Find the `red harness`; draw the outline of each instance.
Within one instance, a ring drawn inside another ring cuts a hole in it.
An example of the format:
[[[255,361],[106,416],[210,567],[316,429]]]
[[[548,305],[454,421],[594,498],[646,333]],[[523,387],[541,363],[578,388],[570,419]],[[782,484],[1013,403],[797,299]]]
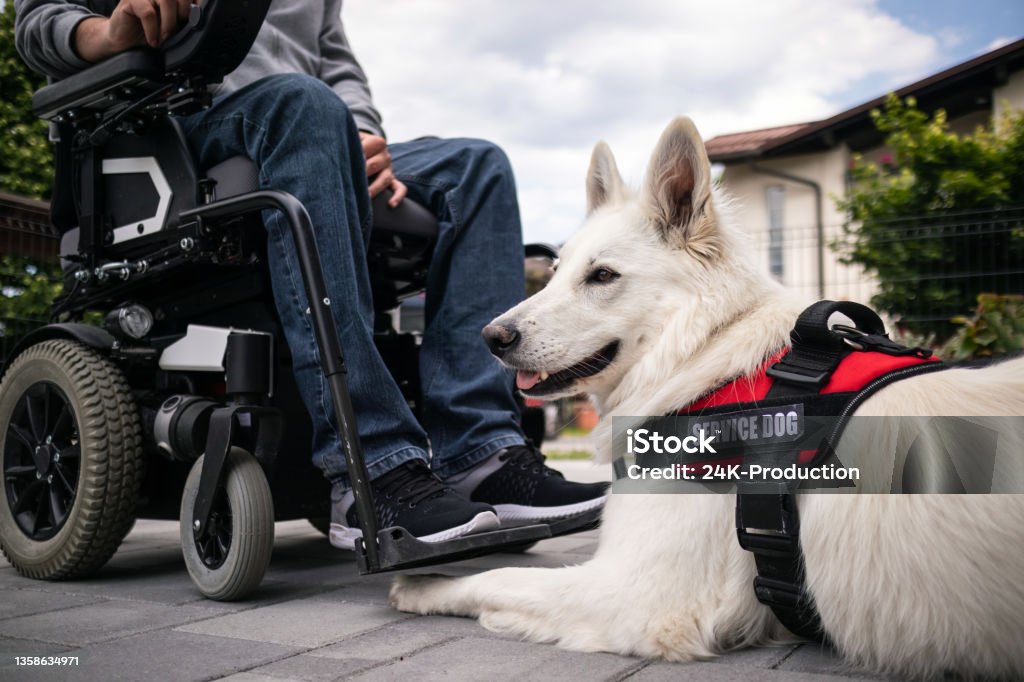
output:
[[[692,418],[723,414],[720,424],[735,423],[737,415],[762,414],[778,405],[800,412],[801,417],[836,417],[823,440],[796,441],[782,445],[798,466],[811,466],[828,457],[842,432],[850,413],[878,390],[895,381],[944,367],[927,349],[902,347],[888,339],[879,316],[864,306],[849,302],[820,301],[802,312],[791,334],[792,345],[767,359],[755,373],[732,381],[678,410],[675,415]],[[793,486],[769,492],[740,488],[737,495],[736,522],[739,545],[754,554],[758,574],[753,585],[758,600],[769,606],[783,625],[796,634],[813,639],[826,638],[812,599],[804,588],[803,560],[799,544],[799,519]],[[739,458],[727,454],[724,459],[695,463],[703,467],[755,462],[768,451],[758,451],[756,446],[743,444]],[[857,326],[829,325],[829,317],[838,311],[852,319]]]
[[[841,360],[826,384],[818,391],[818,395],[842,393],[857,393],[873,381],[891,372],[916,365],[939,362],[934,356],[925,358],[915,355],[896,356],[879,351],[859,351],[848,354]],[[765,400],[776,381],[766,373],[771,366],[783,360],[791,351],[787,348],[777,353],[764,362],[752,375],[734,380],[678,410],[678,415],[688,415],[714,408],[728,407],[732,409],[748,403],[757,403]]]

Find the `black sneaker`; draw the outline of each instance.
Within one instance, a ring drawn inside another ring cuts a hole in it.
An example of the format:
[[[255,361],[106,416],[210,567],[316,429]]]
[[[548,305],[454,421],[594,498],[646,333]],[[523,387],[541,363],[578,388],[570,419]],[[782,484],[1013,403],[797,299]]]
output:
[[[485,502],[493,506],[504,527],[539,522],[549,522],[569,517],[601,507],[604,503],[609,484],[604,482],[589,484],[567,481],[561,473],[545,465],[545,456],[530,444],[509,447],[466,472],[446,481],[457,492],[474,502]]]
[[[500,522],[491,505],[467,500],[442,483],[422,460],[412,460],[402,464],[371,482],[380,529],[399,525],[424,542],[439,542],[474,533],[498,528]],[[332,521],[329,534],[331,545],[343,549],[354,550],[356,540],[362,537],[354,504],[354,494],[349,490],[338,500],[332,500]]]

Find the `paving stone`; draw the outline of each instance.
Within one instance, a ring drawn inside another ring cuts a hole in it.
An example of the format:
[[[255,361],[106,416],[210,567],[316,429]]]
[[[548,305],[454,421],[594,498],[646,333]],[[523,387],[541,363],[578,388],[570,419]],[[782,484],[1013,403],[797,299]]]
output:
[[[0,636],[31,639],[70,645],[84,645],[211,617],[220,614],[218,610],[195,605],[169,606],[145,602],[121,601],[107,601],[99,603],[0,621]]]
[[[220,682],[305,682],[300,678],[294,678],[274,676],[264,674],[260,674],[252,672],[243,672],[220,678]]]
[[[750,682],[763,680],[773,682],[805,682],[834,681],[842,678],[821,674],[775,670],[739,665],[724,665],[712,662],[672,663],[657,662],[650,665],[627,678],[629,682],[678,682],[682,680],[699,680],[703,682]],[[728,661],[728,657],[722,660]]]
[[[179,631],[306,647],[319,647],[350,635],[411,617],[385,606],[343,601],[329,596],[319,595],[222,616],[180,627]]]
[[[67,595],[54,595],[31,589],[8,589],[0,590],[0,620],[10,618],[57,610],[99,602],[101,599],[94,597]]]
[[[618,677],[638,664],[638,660],[610,654],[568,652],[552,646],[540,646],[522,642],[488,638],[466,637],[427,649],[398,661],[369,670],[352,678],[363,680],[404,680],[414,679],[418,681],[486,679],[490,681],[536,679],[604,679]]]
[[[382,662],[408,655],[427,647],[466,637],[501,639],[521,641],[517,635],[491,632],[480,626],[476,619],[439,616],[420,616],[339,641],[335,644],[310,651],[308,655],[343,659],[352,658]]]
[[[305,682],[298,677],[276,677],[268,675],[260,675],[256,673],[238,673],[220,678],[220,682]]]
[[[263,675],[275,682],[279,682],[283,679],[292,680],[300,680],[304,682],[330,682],[344,676],[349,676],[374,667],[379,664],[372,660],[352,658],[344,659],[326,658],[309,655],[300,655],[284,659],[253,670],[252,673]]]
[[[70,651],[65,655],[79,655],[79,667],[66,669],[68,680],[157,680],[164,682],[207,680],[244,670],[302,651],[298,648],[226,638],[205,636],[175,631],[162,630]]]
[[[0,638],[0,680],[15,679],[20,679],[21,673],[25,668],[17,664],[16,657],[21,656],[37,656],[58,655],[68,650],[67,647],[50,643],[31,640]]]
[[[35,581],[20,575],[12,568],[7,569],[0,569],[0,589],[10,588],[15,589],[31,588],[35,586],[40,585],[43,581]]]
[[[246,602],[225,603],[206,600],[191,580],[183,563],[139,568],[127,568],[119,566],[107,566],[94,577],[71,581],[34,583],[33,589],[45,592],[66,595],[100,596],[110,598],[152,602],[170,605],[176,605],[192,603],[209,607],[219,611],[232,611],[246,608]]]
[[[884,679],[865,672],[860,671],[852,667],[840,658],[832,648],[814,644],[803,644],[798,647],[796,651],[779,665],[780,670],[829,674],[866,679]]]
[[[707,662],[714,663],[734,664],[763,668],[774,668],[789,656],[801,645],[797,644],[791,644],[786,646],[772,647],[752,647],[733,652],[721,657],[713,659]]]

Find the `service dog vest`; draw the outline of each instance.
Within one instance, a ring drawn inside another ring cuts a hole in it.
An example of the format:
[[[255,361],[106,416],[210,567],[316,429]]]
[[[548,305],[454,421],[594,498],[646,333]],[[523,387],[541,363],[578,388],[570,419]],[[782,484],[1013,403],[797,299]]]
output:
[[[770,357],[754,375],[733,380],[681,409],[675,414],[718,426],[719,432],[761,420],[770,427],[776,412],[803,417],[836,417],[826,434],[809,439],[781,439],[786,442],[746,448],[740,460],[747,464],[781,453],[799,466],[815,466],[830,456],[851,414],[875,392],[898,380],[946,368],[926,349],[904,347],[888,339],[881,319],[868,307],[852,302],[821,301],[804,310],[791,333],[791,346]],[[736,523],[739,545],[754,554],[758,574],[753,585],[758,600],[770,607],[782,624],[796,635],[816,640],[824,639],[819,614],[804,587],[804,573],[799,541],[799,521],[793,484],[775,493],[744,493],[742,486],[737,494]],[[857,326],[827,325],[833,312],[848,316]],[[724,465],[735,460],[724,459],[701,464]]]

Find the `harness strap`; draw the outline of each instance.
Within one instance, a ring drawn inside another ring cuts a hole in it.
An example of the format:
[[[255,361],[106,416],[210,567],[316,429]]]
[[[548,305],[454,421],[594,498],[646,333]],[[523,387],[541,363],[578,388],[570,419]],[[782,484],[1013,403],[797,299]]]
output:
[[[788,630],[801,637],[816,641],[824,641],[824,630],[812,599],[805,589],[805,578],[801,551],[799,545],[799,520],[795,496],[789,493],[779,494],[737,494],[736,518],[737,536],[741,548],[753,553],[758,574],[753,581],[754,594],[760,602],[770,607],[774,615]]]
[[[825,641],[827,637],[812,598],[806,590],[803,558],[799,541],[799,518],[794,490],[776,494],[737,493],[736,524],[738,541],[742,548],[753,553],[757,572],[753,585],[757,599],[771,609],[778,620],[794,634],[815,641]],[[763,400],[820,394],[842,361],[853,351],[871,351],[900,356],[912,355],[923,361],[932,355],[927,349],[906,348],[888,339],[881,319],[870,308],[853,302],[819,301],[801,314],[791,334],[792,350],[769,367],[765,373],[775,380]],[[862,385],[848,399],[842,414],[848,415],[866,399],[889,383],[915,374],[942,369],[941,362],[925,362],[887,372]],[[828,327],[829,316],[838,312],[850,318],[857,327]],[[830,450],[837,442],[847,421],[843,418],[824,447]]]

